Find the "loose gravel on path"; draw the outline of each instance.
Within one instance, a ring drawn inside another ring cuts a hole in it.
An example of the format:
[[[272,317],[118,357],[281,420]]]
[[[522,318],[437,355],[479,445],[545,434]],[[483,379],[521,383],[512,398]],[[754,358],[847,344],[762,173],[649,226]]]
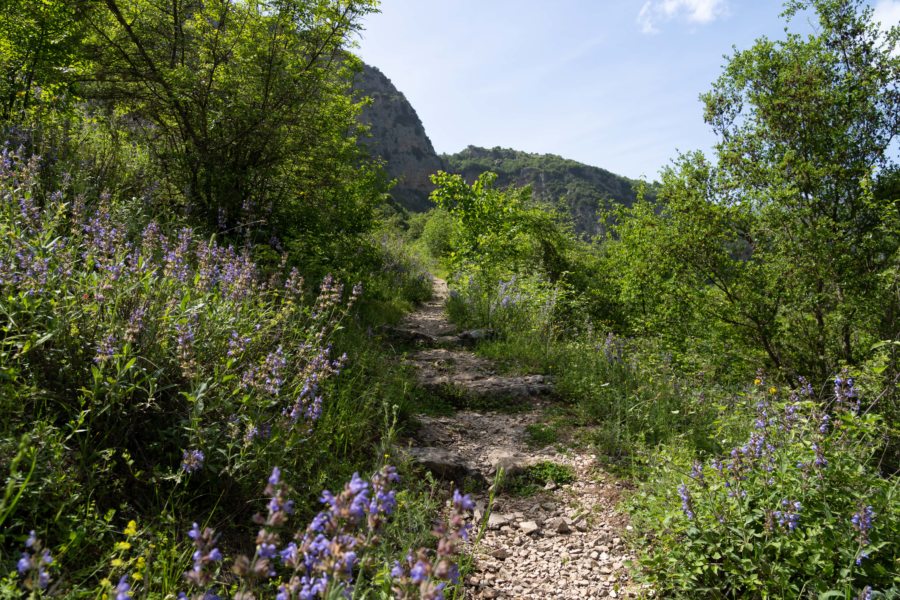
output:
[[[411,458],[445,479],[492,481],[498,468],[513,475],[545,460],[569,467],[575,480],[562,486],[551,483],[527,497],[502,491],[495,499],[484,536],[472,550],[476,561],[466,583],[466,598],[543,599],[591,599],[637,597],[637,589],[629,580],[626,562],[632,558],[623,541],[628,519],[616,509],[624,485],[598,467],[595,456],[583,449],[530,448],[526,427],[547,421],[546,410],[552,406],[552,381],[540,375],[500,376],[492,363],[463,347],[490,334],[480,331],[457,333],[443,312],[448,287],[442,280],[434,279],[434,298],[408,317],[398,329],[399,337],[425,347],[408,355],[408,361],[416,367],[420,385],[436,395],[454,389],[456,393],[490,402],[491,398],[516,403],[517,411],[463,410],[447,416],[419,416],[420,427],[407,451]],[[475,492],[477,522],[482,516],[488,501],[488,491]]]

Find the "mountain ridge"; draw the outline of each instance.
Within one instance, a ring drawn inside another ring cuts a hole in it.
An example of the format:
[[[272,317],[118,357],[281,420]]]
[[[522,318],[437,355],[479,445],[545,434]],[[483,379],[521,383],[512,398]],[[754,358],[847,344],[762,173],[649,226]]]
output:
[[[498,173],[496,185],[500,187],[531,185],[535,200],[563,211],[571,217],[577,234],[594,235],[602,230],[601,213],[617,204],[631,206],[637,198],[640,182],[611,172],[607,170],[553,154],[532,153],[501,147],[488,149],[470,145],[460,152],[440,156],[450,171],[461,174],[470,183],[486,170]],[[646,197],[655,198],[655,190],[653,184],[647,184]]]
[[[397,181],[391,192],[394,201],[404,209],[414,212],[423,212],[433,207],[428,195],[434,188],[429,176],[439,170],[461,174],[470,183],[485,171],[492,171],[498,174],[497,187],[530,185],[537,201],[569,215],[578,234],[589,236],[602,231],[601,213],[616,204],[630,205],[637,199],[639,182],[601,168],[552,154],[540,154],[499,147],[488,149],[471,145],[455,154],[438,154],[413,106],[384,73],[375,67],[365,64],[353,83],[358,97],[368,97],[372,100],[363,109],[360,120],[370,127],[371,136],[361,142],[374,156],[382,159],[388,176]],[[646,197],[654,197],[654,185],[648,185]]]

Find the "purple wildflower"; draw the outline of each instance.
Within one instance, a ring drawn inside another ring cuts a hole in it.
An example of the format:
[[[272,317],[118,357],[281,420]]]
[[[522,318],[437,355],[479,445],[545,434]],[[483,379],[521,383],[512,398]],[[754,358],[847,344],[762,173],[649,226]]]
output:
[[[192,449],[190,450],[185,450],[183,455],[182,464],[182,469],[189,474],[197,471],[204,465],[205,455],[200,449]]]
[[[110,333],[101,341],[97,348],[97,352],[93,362],[100,364],[113,358],[117,351],[117,340],[114,334]]]
[[[801,510],[802,506],[799,501],[790,501],[784,498],[781,503],[784,510],[777,510],[773,513],[778,522],[778,524],[789,532],[793,532],[799,524]]]
[[[117,585],[113,591],[116,594],[115,597],[116,600],[126,600],[132,597],[131,587],[127,580],[127,575],[123,575],[120,579]]]
[[[678,492],[682,503],[682,510],[689,520],[693,520],[695,517],[695,513],[693,512],[692,501],[688,488],[685,484],[681,484],[678,488]]]
[[[855,530],[857,531],[860,544],[865,545],[869,543],[869,534],[875,514],[873,507],[870,505],[856,512],[851,518],[851,522]]]

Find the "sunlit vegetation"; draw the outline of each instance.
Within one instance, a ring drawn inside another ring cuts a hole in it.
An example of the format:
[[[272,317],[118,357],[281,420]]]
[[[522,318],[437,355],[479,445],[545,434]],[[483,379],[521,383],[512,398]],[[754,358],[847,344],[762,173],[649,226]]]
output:
[[[722,74],[704,96],[705,118],[719,138],[712,158],[695,151],[676,157],[653,192],[601,215],[603,235],[584,242],[544,209],[528,188],[499,188],[489,173],[468,185],[458,176],[437,175],[436,209],[421,229],[423,245],[451,272],[450,316],[467,327],[492,328],[497,338],[480,344],[479,351],[514,368],[552,373],[557,392],[570,406],[567,422],[581,426],[580,437],[601,451],[611,469],[640,483],[629,502],[639,559],[635,572],[663,594],[687,597],[891,597],[898,592],[898,497],[900,384],[900,207],[891,144],[900,132],[900,59],[895,52],[900,30],[880,31],[860,1],[787,2],[784,16],[789,26],[801,13],[817,20],[815,35],[788,34],[782,41],[763,39],[729,57]],[[493,151],[502,169],[521,155]],[[535,428],[534,441],[551,439]]]
[[[677,157],[654,184],[608,180],[628,188],[628,202],[616,206],[597,188],[569,179],[577,163],[502,150],[488,151],[500,178],[473,150],[456,158],[461,175],[435,173],[434,209],[423,215],[397,214],[386,200],[390,187],[378,163],[362,151],[352,38],[378,3],[370,0],[11,0],[0,12],[0,595],[41,597],[260,598],[425,597],[459,594],[457,562],[473,503],[395,465],[396,437],[420,406],[416,383],[378,334],[431,292],[425,265],[450,280],[449,316],[461,327],[489,330],[476,349],[507,369],[549,373],[558,399],[553,424],[533,424],[526,433],[532,447],[588,443],[610,471],[635,483],[628,505],[638,560],[633,573],[663,596],[727,598],[889,598],[900,594],[900,497],[900,177],[891,150],[900,132],[900,27],[880,31],[860,0],[790,0],[783,17],[815,19],[815,34],[759,41],[733,53],[702,102],[718,142],[711,157],[695,151]],[[567,467],[543,461],[506,483],[525,496],[575,477]],[[558,175],[557,184],[537,191],[508,184],[538,168]],[[584,204],[597,219],[591,228],[568,217]]]

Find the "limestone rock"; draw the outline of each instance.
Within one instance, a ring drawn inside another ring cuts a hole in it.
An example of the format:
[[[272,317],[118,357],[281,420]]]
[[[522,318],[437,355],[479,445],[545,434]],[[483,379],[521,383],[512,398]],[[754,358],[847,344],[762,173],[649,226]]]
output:
[[[504,526],[509,524],[510,520],[507,516],[496,513],[491,513],[488,520],[488,529],[499,529]]]
[[[370,127],[371,137],[361,142],[373,155],[385,160],[385,168],[389,177],[399,181],[390,192],[395,201],[408,210],[425,211],[433,206],[428,196],[434,188],[429,176],[440,170],[446,170],[443,160],[437,155],[415,110],[406,98],[379,69],[365,64],[355,79],[354,88],[358,97],[369,97],[373,101],[363,109],[359,120]]]
[[[557,533],[566,534],[572,531],[569,525],[564,518],[560,517],[555,518],[551,519],[544,524],[546,528],[553,531]]]
[[[405,451],[412,461],[424,469],[428,470],[439,479],[450,480],[460,484],[469,479],[483,480],[481,474],[469,466],[461,456],[449,449],[437,447],[410,447]]]
[[[527,535],[532,534],[539,533],[540,528],[536,522],[532,521],[524,521],[519,523],[519,527],[521,531]]]

